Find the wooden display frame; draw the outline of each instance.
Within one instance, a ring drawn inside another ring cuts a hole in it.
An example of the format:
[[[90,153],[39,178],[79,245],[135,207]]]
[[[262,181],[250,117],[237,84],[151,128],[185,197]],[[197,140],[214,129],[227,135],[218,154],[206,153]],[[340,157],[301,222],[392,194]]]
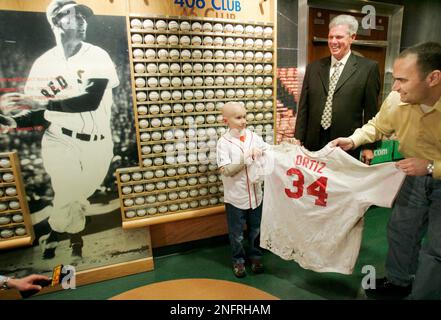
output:
[[[15,214],[21,213],[24,221],[16,223],[12,222],[4,225],[0,225],[0,230],[6,229],[10,229],[18,227],[25,227],[26,233],[25,235],[19,236],[15,235],[10,238],[4,238],[0,237],[0,249],[9,249],[18,247],[31,245],[33,242],[35,237],[25,192],[24,185],[20,168],[20,163],[18,157],[17,152],[5,152],[0,154],[0,159],[8,159],[11,165],[7,168],[0,167],[0,175],[7,173],[12,173],[15,181],[7,182],[0,180],[0,188],[15,187],[17,195],[11,196],[4,195],[0,197],[0,201],[4,202],[12,200],[18,200],[21,208],[14,210],[8,209],[4,211],[0,211],[0,216],[11,216]]]
[[[187,110],[151,113],[149,109],[151,105],[156,105],[160,110],[163,105],[174,106],[178,104],[182,106],[189,103],[193,105],[202,104],[235,101],[251,102],[252,109],[247,109],[247,113],[258,114],[264,119],[256,121],[248,121],[248,125],[258,125],[262,127],[262,136],[264,125],[271,125],[272,142],[275,143],[276,131],[276,75],[275,22],[242,21],[216,18],[204,18],[173,15],[129,14],[127,20],[128,40],[132,87],[132,95],[135,117],[136,136],[138,147],[139,167],[118,169],[116,174],[120,199],[123,228],[134,228],[204,216],[224,212],[224,205],[202,205],[197,208],[181,209],[149,214],[145,214],[145,208],[164,205],[176,206],[187,201],[210,199],[214,196],[222,197],[222,193],[177,200],[169,199],[164,203],[146,205],[140,197],[170,192],[176,192],[202,187],[202,184],[163,190],[151,190],[128,194],[122,192],[122,188],[133,185],[203,176],[205,173],[179,174],[175,177],[140,179],[136,181],[121,181],[121,175],[147,171],[163,170],[201,164],[198,160],[194,162],[188,160],[183,163],[167,163],[167,156],[175,157],[179,154],[187,157],[192,153],[206,152],[210,156],[209,149],[190,149],[186,147],[184,152],[161,150],[167,144],[186,143],[190,141],[207,141],[211,138],[207,135],[200,140],[200,136],[167,137],[163,136],[169,131],[190,129],[195,128],[187,123],[176,124],[175,120],[183,121],[191,117],[205,116],[209,115],[216,117],[216,121],[196,124],[198,129],[209,128],[219,134],[219,128],[226,128],[220,117],[222,112],[216,107],[207,111]],[[238,33],[221,31],[217,32],[170,30],[132,28],[131,23],[132,19],[150,19],[155,22],[159,20],[183,22],[218,23],[235,25],[239,24],[272,28],[272,34]],[[262,47],[179,44],[178,45],[160,44],[132,43],[132,37],[135,33],[143,37],[148,34],[156,35],[197,36],[206,36],[236,39],[260,39]],[[183,51],[206,50],[228,52],[261,52],[261,59],[237,58],[233,59],[217,58],[191,58],[173,57],[151,59],[134,57],[133,53],[135,49],[154,49],[156,53],[161,49]],[[236,68],[237,64],[254,69],[259,63],[263,71],[223,72],[206,72],[184,71],[174,72],[170,69],[166,72],[136,72],[135,64],[149,64],[150,62],[158,66],[162,63],[170,66],[176,62],[180,67],[187,63],[193,67],[195,63],[219,63],[223,65],[231,64]],[[186,85],[182,82],[180,86],[167,85],[163,87],[159,84],[151,88],[146,81],[151,78],[158,80],[165,77],[171,80],[174,76],[179,78],[190,77],[193,81],[197,76],[204,80],[208,77],[220,77],[232,77],[235,83],[237,77],[252,77],[252,85],[245,83],[238,85],[215,85]],[[205,94],[208,90],[214,91],[221,89],[225,95],[228,89],[241,89],[245,94],[249,88],[253,96],[230,97],[226,96],[207,98]],[[149,97],[143,100],[136,96],[141,92],[145,96],[154,91],[160,96],[165,90],[171,94],[178,90],[181,95],[181,99],[158,99],[151,101]],[[188,99],[184,96],[185,90],[190,90],[192,94],[199,90],[204,94],[202,98],[194,98]],[[149,135],[155,131],[162,135],[159,139],[154,139]],[[158,154],[150,151],[156,145],[160,145],[161,149]],[[141,77],[145,82],[143,86],[138,86],[135,81]],[[152,119],[163,124],[157,125],[148,124]],[[261,78],[262,84],[253,83],[257,77]],[[271,52],[270,59],[263,57],[266,52]],[[136,198],[140,201],[138,206],[132,203]],[[133,213],[138,210],[142,210],[139,217]],[[265,40],[270,40],[271,47],[267,47]],[[170,125],[164,126],[164,120],[169,121]],[[159,164],[154,163],[155,159],[162,160]],[[259,110],[254,102],[261,103]],[[258,96],[256,90],[260,90],[262,95]],[[267,66],[271,67],[270,72],[266,71]],[[222,184],[218,182],[213,185],[219,186]],[[206,174],[215,174],[214,170]],[[203,184],[204,188],[212,185]],[[266,78],[272,79],[269,84]],[[147,134],[148,140],[142,137]],[[270,101],[269,108],[266,101]],[[141,185],[138,189],[143,190]],[[267,117],[268,112],[271,117]]]

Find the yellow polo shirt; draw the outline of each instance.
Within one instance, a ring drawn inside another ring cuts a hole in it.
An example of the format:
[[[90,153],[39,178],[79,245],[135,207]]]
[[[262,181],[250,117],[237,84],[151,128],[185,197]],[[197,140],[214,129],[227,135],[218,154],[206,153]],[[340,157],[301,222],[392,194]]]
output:
[[[420,158],[434,161],[434,168],[433,177],[437,179],[441,179],[441,97],[433,107],[430,112],[424,113],[421,109],[419,104],[414,104],[404,103],[400,101],[400,94],[395,91],[391,92],[383,103],[380,110],[377,115],[361,128],[357,129],[350,138],[354,141],[356,147],[367,143],[371,143],[381,139],[385,136],[396,135],[399,142],[399,152],[406,158]]]

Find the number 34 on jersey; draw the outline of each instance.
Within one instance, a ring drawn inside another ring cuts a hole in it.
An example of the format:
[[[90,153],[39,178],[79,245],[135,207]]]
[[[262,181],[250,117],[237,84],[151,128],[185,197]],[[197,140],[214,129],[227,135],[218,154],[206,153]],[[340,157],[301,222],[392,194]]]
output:
[[[323,174],[323,169],[326,167],[325,163],[305,157],[301,155],[297,155],[295,161],[296,167],[290,168],[286,171],[286,175],[292,180],[292,185],[284,189],[286,196],[295,200],[300,200],[303,196],[310,196],[315,197],[315,205],[327,207],[327,202],[328,194],[326,190],[327,188],[328,178],[323,175],[320,176],[312,182],[305,181],[305,176],[301,169],[305,168],[318,174]],[[305,194],[305,183],[309,185],[306,186],[306,195]]]

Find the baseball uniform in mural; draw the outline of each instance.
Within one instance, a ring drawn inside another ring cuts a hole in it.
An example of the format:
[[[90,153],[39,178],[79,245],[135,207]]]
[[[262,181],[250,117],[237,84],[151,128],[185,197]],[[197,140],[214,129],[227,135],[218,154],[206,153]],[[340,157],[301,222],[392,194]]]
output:
[[[112,100],[112,88],[118,86],[119,82],[115,67],[109,55],[102,49],[89,43],[83,42],[79,51],[69,58],[65,57],[62,49],[57,46],[48,51],[36,60],[31,69],[25,88],[25,94],[37,99],[50,99],[48,110],[44,111],[44,118],[51,123],[49,128],[45,131],[42,142],[42,154],[45,168],[50,176],[54,193],[54,209],[49,219],[50,227],[57,232],[76,233],[84,229],[85,222],[84,211],[84,205],[86,200],[101,184],[106,174],[113,155],[113,145],[110,124]],[[100,99],[97,108],[91,108],[86,105],[93,102],[87,99],[81,100],[80,96],[90,93],[91,83],[96,79],[106,79],[107,84],[102,97],[97,95],[96,99]],[[57,105],[57,101],[67,102],[71,98],[77,98],[70,106],[50,107]]]
[[[352,273],[360,248],[364,218],[364,214],[371,204],[390,208],[405,176],[403,172],[397,169],[393,163],[380,164],[369,166],[358,161],[339,148],[332,148],[328,145],[318,151],[311,152],[298,145],[286,145],[274,148],[273,158],[274,168],[272,174],[265,176],[265,191],[263,205],[260,245],[287,260],[294,260],[305,268],[320,272],[336,272],[346,274]]]

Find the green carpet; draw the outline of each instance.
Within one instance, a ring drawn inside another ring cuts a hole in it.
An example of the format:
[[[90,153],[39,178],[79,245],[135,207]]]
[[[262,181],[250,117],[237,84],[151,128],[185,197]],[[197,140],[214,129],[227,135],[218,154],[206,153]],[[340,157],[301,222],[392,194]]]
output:
[[[376,267],[377,277],[382,276],[384,272],[384,262],[387,250],[386,233],[386,226],[391,209],[377,208],[371,208],[366,214],[362,245],[356,266],[352,275],[344,275],[332,273],[318,273],[303,269],[293,261],[286,261],[271,253],[266,251],[264,255],[265,273],[257,275],[249,273],[245,278],[239,279],[235,278],[231,271],[230,260],[230,250],[226,236],[194,242],[180,246],[154,250],[155,269],[152,271],[79,287],[74,290],[66,290],[32,297],[33,300],[66,299],[77,299],[98,300],[105,299],[140,286],[156,282],[174,279],[191,278],[207,278],[234,281],[255,287],[285,300],[302,299],[365,299],[361,285],[363,276],[362,269],[364,265],[371,265]]]

